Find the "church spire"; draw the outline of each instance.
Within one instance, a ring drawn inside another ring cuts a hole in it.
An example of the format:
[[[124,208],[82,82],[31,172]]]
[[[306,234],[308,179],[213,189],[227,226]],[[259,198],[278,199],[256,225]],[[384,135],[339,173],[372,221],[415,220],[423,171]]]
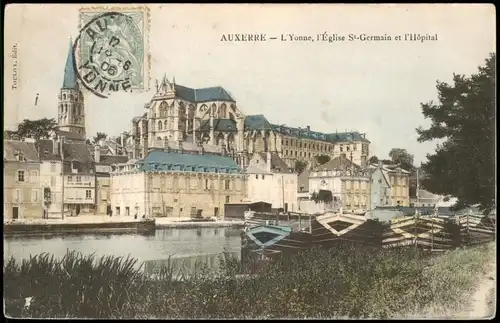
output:
[[[72,39],[70,38],[68,53],[64,72],[64,77],[63,84],[62,88],[67,89],[78,89],[78,85],[77,80],[75,68],[74,58],[72,49],[73,49]]]

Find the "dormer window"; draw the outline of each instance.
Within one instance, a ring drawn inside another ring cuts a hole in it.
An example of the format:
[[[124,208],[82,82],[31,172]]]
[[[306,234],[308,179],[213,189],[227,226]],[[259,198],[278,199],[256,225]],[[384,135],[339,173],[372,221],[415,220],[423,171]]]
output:
[[[26,161],[23,153],[21,152],[17,152],[15,156],[16,156],[16,160],[21,162]]]

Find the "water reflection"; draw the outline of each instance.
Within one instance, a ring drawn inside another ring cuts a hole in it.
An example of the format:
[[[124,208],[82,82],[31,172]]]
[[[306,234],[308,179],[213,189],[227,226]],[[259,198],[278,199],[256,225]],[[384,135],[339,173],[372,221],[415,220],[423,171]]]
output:
[[[137,258],[140,262],[167,259],[170,255],[177,258],[194,256],[220,254],[225,251],[239,253],[241,248],[240,229],[228,228],[220,228],[216,230],[212,228],[184,229],[159,229],[152,235],[126,234],[80,234],[48,235],[25,237],[14,236],[10,237],[4,237],[4,260],[13,256],[17,259],[27,259],[31,255],[47,252],[52,253],[60,259],[66,254],[67,250],[80,252],[84,254],[94,253],[98,256],[111,255]]]

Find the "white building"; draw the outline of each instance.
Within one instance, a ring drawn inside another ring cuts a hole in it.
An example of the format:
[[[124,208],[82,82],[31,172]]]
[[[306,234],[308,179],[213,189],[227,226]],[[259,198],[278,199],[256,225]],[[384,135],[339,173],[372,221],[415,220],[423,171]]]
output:
[[[241,203],[246,194],[245,177],[241,169],[230,157],[216,155],[200,152],[175,152],[160,150],[152,150],[143,161],[130,160],[125,164],[112,165],[113,169],[111,176],[111,204],[113,215],[124,215],[129,216],[146,214],[155,217],[184,217],[197,216],[208,217],[224,215],[224,204],[229,203]]]
[[[340,210],[341,207],[344,212],[359,213],[364,213],[369,209],[370,203],[370,174],[368,170],[359,166],[345,157],[341,156],[333,159],[323,165],[310,170],[305,171],[300,177],[299,191],[299,208],[301,212],[311,213],[322,212],[329,210]],[[317,194],[321,191],[330,191],[332,196],[332,201],[328,203],[320,202],[316,203],[312,198],[312,194]],[[307,185],[303,183],[307,180]],[[307,186],[307,191],[304,189]]]
[[[249,165],[246,170],[247,178],[247,200],[252,203],[257,202],[266,202],[271,204],[273,209],[282,209],[285,211],[297,211],[297,174],[293,172],[279,156],[278,154],[269,152],[265,153],[254,153],[249,162]]]

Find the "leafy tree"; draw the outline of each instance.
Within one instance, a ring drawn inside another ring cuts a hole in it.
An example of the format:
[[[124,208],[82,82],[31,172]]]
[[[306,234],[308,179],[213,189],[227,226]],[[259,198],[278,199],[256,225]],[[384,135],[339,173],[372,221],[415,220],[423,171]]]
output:
[[[315,202],[316,204],[320,202],[329,203],[332,201],[333,201],[333,195],[331,191],[329,190],[319,190],[319,192],[313,192],[311,195],[311,200]]]
[[[57,124],[56,120],[53,118],[49,119],[44,117],[43,119],[33,120],[26,119],[21,122],[18,126],[16,133],[19,139],[29,138],[38,139],[49,139],[52,131],[56,130]]]
[[[327,155],[320,155],[316,156],[316,160],[320,166],[321,165],[322,165],[330,161],[331,159],[331,157]]]
[[[108,138],[107,134],[101,132],[97,132],[96,136],[94,136],[92,142],[95,146],[97,144],[102,140],[104,140]]]
[[[379,162],[379,160],[377,156],[373,156],[369,158],[368,163],[371,164],[378,164]]]
[[[418,128],[417,132],[419,136],[418,141],[422,142],[440,139],[443,144],[438,144],[435,153],[427,155],[427,161],[423,163],[422,168],[426,175],[421,184],[427,190],[435,194],[455,196],[458,200],[455,208],[460,209],[477,203],[486,215],[495,207],[495,91],[496,87],[495,72],[496,54],[491,53],[484,66],[478,67],[479,71],[469,77],[454,74],[452,85],[438,81],[436,87],[439,94],[439,103],[430,102],[421,104],[422,112],[425,118],[429,119],[433,122],[428,129]]]
[[[394,164],[398,164],[402,168],[411,172],[414,168],[413,164],[414,160],[414,156],[413,155],[408,153],[406,149],[398,148],[394,148],[389,152],[389,156]]]
[[[306,168],[308,164],[307,163],[307,162],[297,160],[295,163],[295,171],[299,174],[301,174]]]

